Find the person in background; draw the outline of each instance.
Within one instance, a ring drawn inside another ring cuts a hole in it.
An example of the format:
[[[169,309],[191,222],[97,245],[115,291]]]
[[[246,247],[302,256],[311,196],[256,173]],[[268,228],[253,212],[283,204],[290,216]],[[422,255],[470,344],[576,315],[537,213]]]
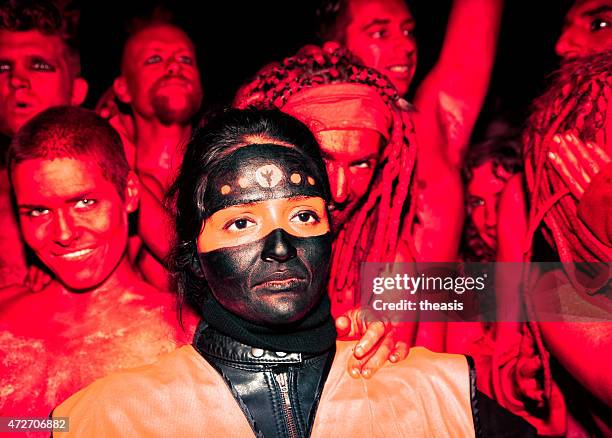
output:
[[[81,74],[78,43],[75,37],[76,23],[71,22],[51,1],[41,0],[8,0],[0,3],[0,136],[6,139],[0,142],[0,226],[0,286],[22,284],[28,273],[25,252],[10,198],[11,191],[6,166],[6,152],[11,139],[22,125],[39,112],[55,105],[80,105],[84,100],[89,86]]]
[[[46,109],[26,123],[15,136],[8,153],[8,165],[22,233],[27,245],[55,279],[42,291],[34,292],[22,286],[4,290],[0,297],[0,411],[7,416],[47,416],[53,407],[67,396],[96,379],[118,369],[151,363],[162,353],[168,352],[191,336],[194,329],[185,310],[185,332],[177,319],[175,296],[167,292],[160,292],[141,280],[127,258],[128,216],[138,208],[140,183],[128,165],[119,136],[109,124],[91,111],[69,106]]]

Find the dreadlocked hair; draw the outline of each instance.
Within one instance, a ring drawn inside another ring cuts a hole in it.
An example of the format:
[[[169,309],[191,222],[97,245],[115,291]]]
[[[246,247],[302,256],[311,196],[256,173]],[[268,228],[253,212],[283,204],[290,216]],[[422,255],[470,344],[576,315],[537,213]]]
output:
[[[415,212],[412,204],[406,215],[405,204],[409,194],[415,164],[416,150],[414,138],[414,127],[408,113],[411,107],[399,94],[387,78],[375,70],[362,65],[344,48],[334,43],[327,43],[321,48],[307,45],[294,56],[264,67],[251,82],[241,88],[234,102],[238,107],[254,106],[261,109],[276,107],[282,110],[289,97],[304,90],[322,85],[342,83],[364,84],[376,91],[387,106],[392,116],[392,123],[388,143],[383,146],[378,164],[368,192],[356,213],[344,226],[334,241],[330,286],[330,291],[334,300],[343,301],[342,297],[348,289],[357,284],[361,261],[391,262],[395,260],[400,231],[403,220],[408,224],[413,223]],[[407,256],[414,258],[414,242],[407,242],[411,253]],[[355,304],[358,295],[354,289],[350,292]]]
[[[543,221],[542,233],[550,245],[557,251],[561,262],[607,262],[609,258],[604,249],[596,243],[577,217],[577,201],[570,193],[569,189],[547,159],[554,134],[573,130],[583,142],[591,141],[602,145],[606,144],[604,125],[612,88],[612,72],[609,67],[612,63],[612,50],[567,61],[555,75],[548,90],[535,101],[533,113],[528,120],[526,131],[524,135],[526,173],[527,181],[531,195],[531,206],[528,247],[531,248],[534,234]],[[526,254],[526,258],[531,258],[531,251]]]

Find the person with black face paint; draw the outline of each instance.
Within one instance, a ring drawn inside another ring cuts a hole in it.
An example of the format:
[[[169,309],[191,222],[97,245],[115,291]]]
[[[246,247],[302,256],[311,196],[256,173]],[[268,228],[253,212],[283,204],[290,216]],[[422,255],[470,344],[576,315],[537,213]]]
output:
[[[407,360],[381,369],[372,379],[355,380],[346,373],[345,364],[356,343],[337,341],[326,290],[332,241],[327,208],[330,198],[329,184],[316,141],[304,124],[277,111],[231,110],[206,124],[190,141],[175,187],[177,240],[171,267],[181,298],[200,311],[202,318],[192,345],[182,347],[150,366],[105,377],[72,396],[55,410],[53,417],[70,417],[70,436],[152,436],[269,437],[388,436],[399,432],[406,436],[493,436],[491,425],[503,424],[506,432],[516,430],[516,436],[531,436],[532,430],[526,423],[499,408],[475,389],[475,373],[465,356],[433,353],[421,347],[413,348]]]

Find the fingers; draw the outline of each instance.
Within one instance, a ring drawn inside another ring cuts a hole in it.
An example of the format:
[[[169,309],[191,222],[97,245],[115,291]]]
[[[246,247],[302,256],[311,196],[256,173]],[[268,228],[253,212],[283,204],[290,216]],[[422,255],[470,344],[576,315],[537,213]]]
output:
[[[354,350],[354,354],[357,359],[361,359],[369,353],[370,353],[373,348],[377,344],[382,340],[385,335],[387,331],[387,326],[381,321],[376,321],[370,324],[369,324],[365,333],[361,338]]]
[[[409,346],[406,342],[398,341],[395,346],[389,358],[389,362],[395,363],[399,362],[407,358],[409,351]]]
[[[579,199],[583,196],[584,190],[580,185],[573,177],[571,173],[568,169],[564,162],[560,159],[558,155],[552,152],[549,152],[549,157],[555,169],[559,174],[574,196]]]
[[[341,338],[350,336],[351,326],[351,322],[349,317],[342,315],[335,320],[335,324],[338,338]]]
[[[554,145],[549,153],[549,158],[554,168],[559,174],[575,197],[580,198],[595,176],[600,172],[601,168],[611,161],[606,152],[596,144],[592,142],[584,142],[571,132],[560,135],[553,136]]]
[[[577,167],[582,167],[589,177],[589,182],[600,170],[602,162],[600,155],[600,153],[606,154],[602,149],[591,143],[592,147],[581,141],[578,137],[570,133],[568,133],[564,136],[567,149],[572,151],[573,154],[580,163]]]
[[[605,166],[612,160],[605,150],[600,147],[595,143],[591,142],[587,142],[586,145],[590,152],[591,152],[591,156],[595,157],[598,162],[600,168]]]
[[[336,319],[336,327],[338,331],[338,338],[345,340],[352,340],[357,339],[366,332],[366,328],[360,309],[352,309]]]
[[[574,178],[583,189],[590,184],[591,176],[586,170],[595,167],[596,170],[592,171],[592,175],[598,173],[598,168],[594,160],[591,159],[587,156],[584,160],[582,156],[585,152],[585,147],[582,142],[570,134],[567,134],[563,140],[563,147],[559,148],[558,153],[560,157],[565,163]]]
[[[559,147],[556,152],[550,151],[548,155],[554,168],[577,199],[581,198],[584,191],[583,185],[576,178],[574,172],[570,171],[566,162],[567,158],[566,154],[562,155],[558,152],[563,148]],[[562,145],[564,141],[561,137],[556,135],[553,140],[560,146]]]
[[[394,340],[390,338],[385,338],[377,347],[377,348],[361,359],[357,359],[354,355],[349,357],[348,365],[348,369],[351,376],[355,378],[362,376],[365,378],[371,378],[384,364],[390,357],[394,342]]]

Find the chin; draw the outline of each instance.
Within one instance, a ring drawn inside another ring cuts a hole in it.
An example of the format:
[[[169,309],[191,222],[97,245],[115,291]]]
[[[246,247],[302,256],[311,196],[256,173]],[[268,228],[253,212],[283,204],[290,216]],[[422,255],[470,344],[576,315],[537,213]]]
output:
[[[104,280],[103,278],[99,278],[90,274],[82,275],[77,277],[73,276],[58,276],[59,281],[67,288],[74,291],[87,291],[95,288],[99,286]]]
[[[270,310],[270,312],[266,312],[266,314],[261,315],[259,323],[265,325],[288,325],[296,323],[302,320],[308,314],[308,310],[297,308],[292,307],[279,310],[278,308]]]

